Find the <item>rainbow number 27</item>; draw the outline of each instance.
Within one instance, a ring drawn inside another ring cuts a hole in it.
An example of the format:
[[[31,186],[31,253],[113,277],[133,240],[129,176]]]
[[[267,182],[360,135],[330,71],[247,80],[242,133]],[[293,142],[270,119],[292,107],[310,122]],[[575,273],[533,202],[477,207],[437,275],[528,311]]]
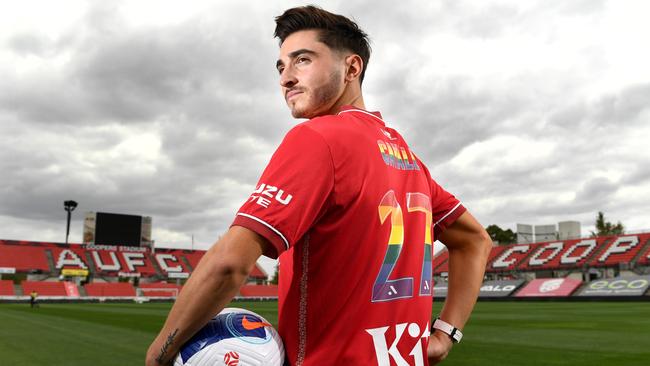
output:
[[[383,197],[379,206],[379,215],[381,224],[385,223],[390,216],[391,228],[386,253],[372,290],[372,302],[378,302],[413,297],[414,289],[412,276],[388,280],[398,260],[404,244],[404,226],[403,213],[394,191],[390,190]],[[424,253],[419,288],[419,296],[432,296],[431,286],[432,272],[431,264],[432,258],[432,239],[431,235],[432,215],[431,202],[429,197],[422,193],[407,193],[406,198],[408,212],[423,213],[426,217],[425,222]]]

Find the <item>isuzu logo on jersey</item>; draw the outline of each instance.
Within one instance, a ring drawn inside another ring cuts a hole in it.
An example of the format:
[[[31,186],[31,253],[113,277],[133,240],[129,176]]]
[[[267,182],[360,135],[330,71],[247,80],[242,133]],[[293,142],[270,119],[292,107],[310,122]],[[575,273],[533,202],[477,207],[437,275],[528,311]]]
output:
[[[249,198],[249,202],[254,202],[263,207],[268,208],[270,204],[274,201],[276,201],[283,205],[288,205],[293,197],[292,195],[287,193],[283,190],[277,187],[261,183]]]
[[[393,333],[388,331],[392,326],[387,326],[369,329],[364,330],[371,335],[377,359],[377,366],[391,366],[391,360],[398,366],[408,366],[412,365],[419,366],[424,366],[424,353],[423,349],[426,347],[430,333],[428,324],[422,329],[417,323],[401,323],[394,326],[394,330],[395,337],[391,341],[387,337],[387,333]],[[414,344],[408,355],[403,355],[397,347],[399,342],[409,340]],[[412,360],[412,363],[406,360]]]

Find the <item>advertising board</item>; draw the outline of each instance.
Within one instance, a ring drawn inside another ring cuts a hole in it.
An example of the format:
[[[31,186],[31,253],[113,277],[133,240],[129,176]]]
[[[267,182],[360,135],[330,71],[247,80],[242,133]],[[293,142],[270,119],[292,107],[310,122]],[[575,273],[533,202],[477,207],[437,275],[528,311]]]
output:
[[[484,282],[480,289],[479,297],[506,297],[510,295],[517,289],[526,281],[523,280],[496,280],[492,281],[488,281]]]
[[[577,296],[642,296],[647,291],[650,284],[650,276],[630,276],[628,277],[619,277],[608,279],[601,279],[590,282]]]
[[[569,278],[549,278],[545,279],[536,279],[532,281],[516,294],[515,297],[565,297],[569,296],[581,285],[582,281]]]

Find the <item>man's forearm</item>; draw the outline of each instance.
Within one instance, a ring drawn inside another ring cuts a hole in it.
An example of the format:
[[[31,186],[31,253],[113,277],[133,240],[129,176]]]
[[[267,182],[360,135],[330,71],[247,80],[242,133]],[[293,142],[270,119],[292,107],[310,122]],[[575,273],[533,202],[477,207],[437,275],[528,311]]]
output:
[[[227,273],[219,273],[206,262],[203,266],[199,266],[188,281],[169,314],[166,322],[158,336],[149,349],[148,358],[154,355],[157,364],[164,365],[174,358],[181,345],[194,335],[204,324],[227,305],[236,294],[239,288],[246,280],[247,274],[231,272]]]
[[[448,293],[442,310],[440,314],[440,318],[460,329],[463,328],[469,317],[476,302],[481,285],[484,277],[485,267],[491,248],[491,240],[483,238],[482,239],[463,247],[449,249],[449,274]]]
[[[256,244],[249,244],[254,241],[252,234],[241,228],[232,228],[224,237],[205,254],[181,292],[170,312],[161,331],[149,348],[147,355],[147,365],[166,365],[170,364],[184,342],[191,338],[206,323],[229,303],[246,280],[251,269],[262,252],[262,248]]]

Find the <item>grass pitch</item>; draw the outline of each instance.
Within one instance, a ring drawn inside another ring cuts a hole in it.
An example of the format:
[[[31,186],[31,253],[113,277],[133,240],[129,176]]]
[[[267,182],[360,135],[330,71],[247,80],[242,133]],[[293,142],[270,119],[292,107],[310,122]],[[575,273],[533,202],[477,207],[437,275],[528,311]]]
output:
[[[461,343],[456,345],[443,365],[574,365],[648,365],[650,361],[650,302],[620,303],[616,302],[480,302],[476,307]],[[40,308],[30,309],[28,304],[0,304],[0,364],[13,366],[142,365],[146,349],[159,330],[172,304],[132,304],[41,304]],[[231,305],[256,311],[277,326],[277,302],[238,302]],[[434,314],[438,313],[441,303],[434,305]]]

